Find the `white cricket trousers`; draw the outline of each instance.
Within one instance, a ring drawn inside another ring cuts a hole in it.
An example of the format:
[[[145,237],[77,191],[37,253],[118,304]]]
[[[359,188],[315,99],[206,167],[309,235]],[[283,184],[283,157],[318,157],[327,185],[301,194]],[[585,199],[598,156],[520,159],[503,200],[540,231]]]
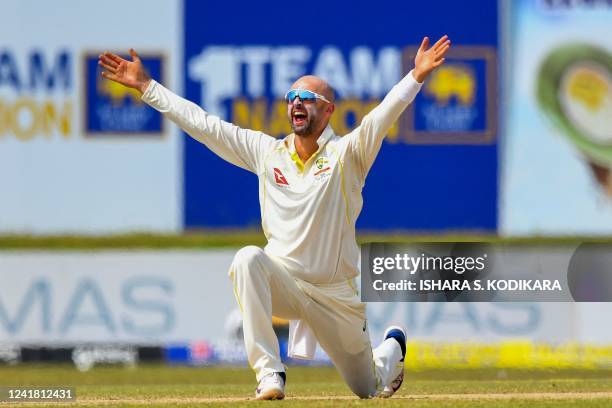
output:
[[[285,368],[281,361],[278,342],[272,323],[272,315],[288,320],[302,319],[307,323],[319,343],[328,355],[352,391],[362,399],[374,396],[397,377],[403,365],[400,346],[396,340],[388,339],[372,350],[366,323],[365,308],[351,282],[345,280],[339,283],[314,285],[294,277],[279,259],[266,253],[260,247],[248,246],[239,250],[235,256],[228,274],[233,282],[235,295],[242,312],[244,340],[249,362],[259,380],[271,372],[284,372]]]

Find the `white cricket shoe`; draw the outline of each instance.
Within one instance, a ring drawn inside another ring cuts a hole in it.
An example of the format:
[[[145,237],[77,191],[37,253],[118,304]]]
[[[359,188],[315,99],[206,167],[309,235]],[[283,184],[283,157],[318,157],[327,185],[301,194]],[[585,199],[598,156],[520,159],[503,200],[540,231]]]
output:
[[[257,400],[280,400],[284,399],[285,395],[284,390],[285,382],[281,376],[279,372],[275,372],[269,374],[262,378],[258,385],[255,395]]]
[[[384,332],[383,341],[392,338],[396,339],[400,344],[402,352],[402,358],[398,364],[401,368],[399,373],[395,379],[389,384],[385,386],[383,390],[378,395],[378,397],[385,398],[391,397],[402,385],[404,378],[404,360],[406,352],[406,339],[407,337],[405,329],[399,326],[391,326]]]

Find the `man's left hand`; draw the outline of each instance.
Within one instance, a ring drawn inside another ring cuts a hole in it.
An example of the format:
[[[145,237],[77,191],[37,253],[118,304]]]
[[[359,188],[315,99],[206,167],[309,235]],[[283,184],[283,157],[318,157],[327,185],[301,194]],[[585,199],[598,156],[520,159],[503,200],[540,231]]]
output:
[[[417,82],[421,83],[425,80],[429,73],[442,64],[445,60],[445,56],[450,47],[450,41],[447,35],[443,35],[431,48],[428,49],[429,43],[429,38],[425,36],[418,50],[415,60],[415,67],[413,71],[413,75]]]

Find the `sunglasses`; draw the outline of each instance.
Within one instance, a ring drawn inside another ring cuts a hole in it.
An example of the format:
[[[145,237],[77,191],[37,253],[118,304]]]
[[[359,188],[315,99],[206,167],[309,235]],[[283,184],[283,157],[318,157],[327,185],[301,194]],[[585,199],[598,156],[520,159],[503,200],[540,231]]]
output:
[[[302,102],[313,102],[319,99],[327,103],[331,103],[328,99],[321,95],[312,91],[300,89],[292,89],[286,93],[285,97],[286,103],[293,103],[294,100],[299,97]]]

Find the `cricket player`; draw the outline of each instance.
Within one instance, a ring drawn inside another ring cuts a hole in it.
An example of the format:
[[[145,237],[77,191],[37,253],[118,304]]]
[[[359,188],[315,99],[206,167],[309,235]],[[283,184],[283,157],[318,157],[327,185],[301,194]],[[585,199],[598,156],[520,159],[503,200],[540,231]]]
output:
[[[415,58],[415,66],[386,96],[382,102],[364,117],[359,126],[347,135],[336,135],[328,123],[334,110],[334,91],[328,83],[314,75],[298,78],[286,95],[287,113],[293,132],[280,140],[258,131],[240,128],[208,113],[198,106],[176,95],[148,76],[136,52],[131,49],[131,62],[107,51],[100,56],[99,63],[104,69],[102,76],[140,91],[143,100],[226,161],[255,173],[258,177],[262,227],[268,243],[264,248],[248,246],[238,251],[229,269],[237,302],[242,312],[244,340],[249,362],[257,377],[256,399],[283,399],[286,376],[272,322],[272,315],[290,320],[289,355],[298,358],[312,358],[318,343],[326,352],[352,391],[361,398],[390,397],[398,390],[403,380],[404,357],[406,352],[406,331],[397,325],[388,328],[380,345],[372,350],[366,320],[365,305],[361,302],[353,281],[359,274],[359,251],[355,235],[355,225],[363,204],[361,190],[388,130],[415,97],[429,73],[444,62],[451,43],[446,35],[430,47],[427,36],[422,42]]]

